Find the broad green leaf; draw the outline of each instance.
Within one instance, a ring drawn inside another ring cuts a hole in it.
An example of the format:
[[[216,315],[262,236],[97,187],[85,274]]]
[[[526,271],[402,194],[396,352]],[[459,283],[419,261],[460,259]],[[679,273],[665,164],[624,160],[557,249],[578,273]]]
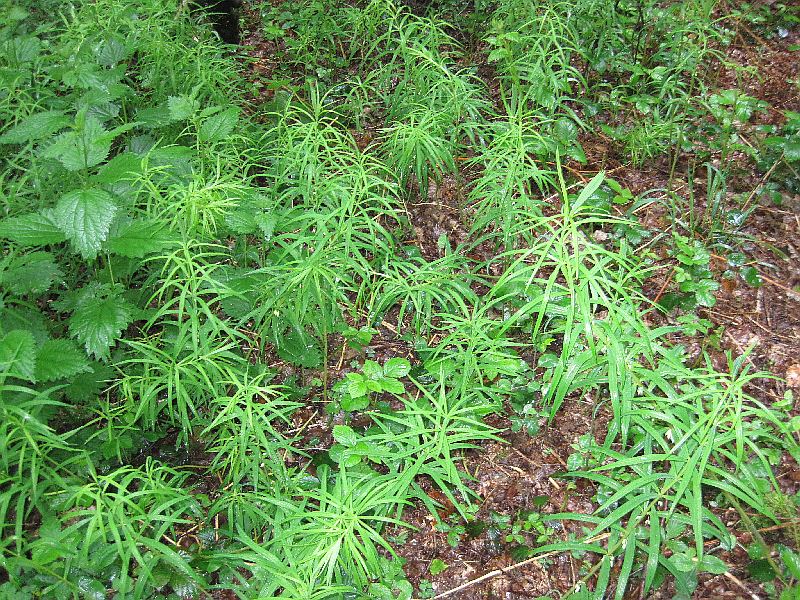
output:
[[[169,110],[163,106],[156,106],[158,107],[143,108],[137,109],[135,117],[137,122],[141,123],[143,127],[152,128],[162,127],[171,123],[173,119]]]
[[[101,167],[98,173],[91,178],[92,181],[99,184],[112,184],[121,181],[128,181],[134,179],[137,174],[141,173],[142,169],[142,158],[130,152],[125,152],[116,156]]]
[[[199,141],[205,143],[212,143],[220,141],[229,136],[233,131],[238,121],[240,109],[237,107],[230,107],[230,108],[211,116],[204,121],[200,127],[198,134]]]
[[[395,379],[391,378],[385,378],[380,380],[380,385],[383,390],[390,393],[398,395],[403,394],[405,390],[403,383]]]
[[[96,117],[89,115],[83,121],[82,125],[77,127],[73,130],[60,134],[51,145],[46,148],[43,153],[43,157],[57,159],[67,170],[76,171],[87,169],[97,165],[106,160],[110,152],[112,142],[115,135],[107,131]]]
[[[287,334],[277,340],[276,346],[278,354],[282,359],[297,365],[307,368],[316,368],[322,364],[322,354],[318,342],[313,336],[302,330],[291,328]]]
[[[84,402],[87,397],[93,397],[98,395],[117,374],[109,365],[98,363],[93,361],[90,366],[90,369],[85,372],[80,373],[70,378],[71,382],[68,386],[64,388],[64,392],[68,398],[74,402]]]
[[[112,66],[123,61],[131,50],[122,40],[112,37],[100,43],[95,49],[94,52],[99,64],[106,66]]]
[[[151,221],[129,220],[111,229],[106,245],[109,252],[131,258],[140,258],[150,253],[159,251],[171,245],[174,241],[172,237],[162,224]]]
[[[766,582],[771,581],[776,578],[776,574],[768,559],[758,559],[748,563],[747,567],[749,575],[758,582]]]
[[[0,237],[8,239],[24,247],[44,245],[60,243],[66,240],[65,235],[55,221],[53,211],[45,210],[38,213],[32,213],[6,219],[0,222]]]
[[[82,597],[86,600],[105,600],[107,596],[105,585],[99,580],[83,575],[77,578],[77,585],[82,594]]]
[[[35,381],[36,355],[35,341],[31,332],[24,330],[11,330],[0,341],[0,372],[6,372],[27,380]]]
[[[22,21],[28,18],[29,14],[26,10],[19,6],[10,6],[8,10],[4,16],[7,21]]]
[[[380,364],[375,361],[371,360],[366,360],[362,368],[363,374],[365,378],[372,379],[377,379],[382,377],[384,373],[383,369]]]
[[[699,569],[703,571],[718,575],[722,574],[728,571],[729,569],[726,563],[718,557],[708,554],[704,554],[700,562]]]
[[[108,235],[111,223],[116,213],[117,209],[110,194],[100,189],[87,189],[83,190],[75,190],[64,195],[59,201],[54,212],[55,221],[70,241],[76,251],[87,259],[95,258]]]
[[[676,553],[670,559],[674,567],[679,571],[686,573],[692,573],[696,571],[697,567],[697,560],[693,557],[684,552]]]
[[[255,233],[257,229],[257,225],[252,210],[241,208],[227,213],[225,217],[225,223],[233,232],[239,235],[247,235]]]
[[[175,121],[185,120],[193,116],[200,108],[199,103],[196,99],[185,96],[172,96],[168,98],[167,104],[170,116]]]
[[[370,403],[369,397],[365,395],[357,397],[353,397],[346,394],[341,400],[341,407],[343,411],[351,412],[363,410],[367,408]]]
[[[584,205],[595,193],[599,189],[603,182],[605,177],[605,171],[600,171],[588,182],[578,196],[573,205],[575,209]]]
[[[741,269],[740,273],[745,282],[752,287],[759,287],[762,285],[762,281],[758,271],[755,267],[750,266],[746,266]]]
[[[95,297],[91,296],[81,299],[69,320],[69,333],[84,345],[87,353],[91,354],[100,359],[108,357],[110,348],[119,338],[122,332],[132,320],[132,313],[128,306],[117,297],[112,295],[105,297]]]
[[[31,36],[19,36],[13,38],[6,43],[6,53],[9,57],[13,57],[12,60],[18,63],[29,63],[36,59],[40,53],[42,45],[41,41],[37,37]]]
[[[347,376],[349,381],[348,382],[347,391],[349,396],[353,398],[358,398],[367,395],[369,392],[369,388],[367,384],[368,380],[362,375],[355,373],[349,373]]]
[[[273,235],[277,222],[277,218],[274,214],[258,213],[254,218],[256,224],[259,228],[264,236],[265,241],[270,241]]]
[[[63,111],[51,110],[34,114],[23,119],[10,129],[0,136],[0,144],[22,144],[31,141],[35,141],[49,137],[56,132],[72,123],[72,119],[66,115]]]
[[[570,118],[562,117],[556,121],[553,131],[558,140],[564,144],[568,144],[577,140],[578,134],[578,129],[576,124]]]
[[[386,377],[390,377],[398,379],[406,376],[410,371],[410,364],[408,360],[404,358],[395,357],[388,360],[383,367],[383,373]]]
[[[568,156],[581,163],[584,164],[588,161],[584,150],[581,144],[576,140],[571,145],[567,152]]]
[[[344,425],[335,425],[333,431],[333,436],[336,441],[348,447],[354,446],[358,441],[359,437],[351,427]]]
[[[442,560],[437,558],[432,560],[429,566],[429,571],[432,576],[436,576],[440,574],[450,567]]]
[[[61,339],[54,339],[46,342],[39,350],[36,362],[36,374],[37,380],[46,382],[66,378],[71,378],[77,374],[91,371],[86,355],[69,340]]]
[[[786,138],[784,146],[784,156],[787,161],[794,162],[800,162],[800,134],[796,134]]]
[[[790,548],[780,545],[779,550],[780,556],[790,575],[794,578],[800,580],[800,556]]]
[[[6,270],[0,272],[0,286],[4,287],[17,295],[33,294],[40,294],[48,290],[57,279],[61,278],[63,275],[50,252],[34,252],[33,253],[16,257],[9,262]]]

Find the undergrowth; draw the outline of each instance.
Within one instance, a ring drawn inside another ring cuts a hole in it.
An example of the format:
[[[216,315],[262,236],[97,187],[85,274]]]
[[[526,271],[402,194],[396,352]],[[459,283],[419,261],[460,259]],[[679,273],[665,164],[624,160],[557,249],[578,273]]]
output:
[[[488,441],[503,442],[502,415],[533,432],[557,422],[569,398],[592,397],[609,424],[603,437],[584,436],[563,477],[595,485],[595,513],[556,512],[546,521],[577,522],[568,539],[533,519],[508,538],[525,541],[526,557],[555,552],[591,557],[565,596],[621,599],[636,586],[644,596],[669,582],[680,597],[689,597],[701,573],[728,569],[715,552],[737,543],[714,507],[731,506],[775,525],[791,518],[773,472],[783,453],[800,458],[787,403],[770,405],[752,395],[753,372],[745,355],[728,357],[725,370],[676,342],[705,331],[691,318],[657,326],[668,309],[692,310],[715,302],[707,248],[735,235],[714,211],[695,224],[676,217],[670,233],[645,231],[636,211],[655,202],[694,202],[672,190],[640,199],[602,172],[585,181],[567,179],[587,157],[580,140],[599,133],[618,141],[634,165],[668,152],[676,158],[694,144],[725,162],[756,105],[728,93],[706,99],[705,70],[727,40],[714,2],[595,1],[477,2],[461,17],[449,1],[421,16],[385,0],[357,4],[307,2],[259,6],[264,34],[287,53],[274,76],[274,101],[255,102],[258,91],[233,50],[224,47],[185,2],[101,0],[76,4],[54,0],[0,8],[0,211],[0,413],[0,594],[9,598],[204,598],[221,589],[245,598],[410,598],[414,592],[397,561],[395,537],[407,527],[407,508],[423,507],[439,522],[443,503],[468,522],[481,500],[465,462]],[[440,237],[438,257],[419,252],[409,206],[433,200],[449,180],[465,190],[460,208],[466,242]],[[796,114],[756,156],[793,187],[798,170]],[[646,281],[666,268],[650,245],[665,244],[678,278],[669,303],[654,303],[644,292]],[[412,350],[377,361],[370,343],[381,330]],[[788,546],[774,572],[788,586],[797,578]],[[323,423],[327,441],[307,431],[310,422]],[[534,544],[520,531],[540,532]]]

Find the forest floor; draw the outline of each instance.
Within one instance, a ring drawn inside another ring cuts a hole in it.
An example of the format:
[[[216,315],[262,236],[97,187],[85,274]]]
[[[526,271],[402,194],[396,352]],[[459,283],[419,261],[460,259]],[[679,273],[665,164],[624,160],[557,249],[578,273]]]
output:
[[[489,423],[500,430],[503,443],[487,442],[467,454],[463,467],[471,474],[480,507],[470,528],[444,530],[424,507],[411,508],[403,517],[414,529],[399,534],[397,553],[407,561],[405,571],[417,590],[427,590],[426,597],[468,600],[534,598],[571,589],[580,568],[575,558],[565,553],[519,561],[498,522],[535,506],[543,514],[566,511],[589,514],[595,509],[593,484],[583,480],[575,484],[559,478],[580,437],[589,431],[600,440],[608,419],[590,397],[570,397],[556,419],[534,436],[512,432],[509,420],[495,416]],[[754,196],[766,178],[745,155],[733,156],[735,177],[730,181],[727,194],[750,194],[754,209],[740,233],[748,240],[751,260],[758,263],[762,285],[752,288],[736,278],[723,278],[728,263],[724,257],[712,255],[712,270],[721,282],[714,308],[698,308],[698,315],[712,323],[710,338],[702,346],[719,368],[724,367],[726,350],[735,356],[747,352],[752,368],[778,377],[756,380],[748,392],[766,405],[783,398],[787,388],[800,393],[800,292],[800,196],[784,194],[781,206],[759,202]],[[800,111],[800,64],[795,47],[800,41],[798,30],[768,39],[744,30],[725,51],[729,61],[751,69],[746,75],[722,65],[716,75],[719,90],[737,86],[749,95],[769,103],[769,110],[758,114],[751,125],[781,124],[783,110]],[[425,197],[407,206],[417,245],[424,258],[435,259],[443,254],[437,242],[444,233],[454,246],[467,240],[468,228],[464,222],[465,190],[470,186],[471,174],[466,169],[433,185]],[[641,165],[632,165],[623,148],[609,137],[586,134],[581,139],[588,161],[567,163],[566,169],[584,182],[602,170],[636,195],[670,187],[671,156],[665,154]],[[742,548],[751,540],[736,511],[729,509],[718,515],[741,543],[732,551],[719,554],[732,569],[724,575],[702,574],[694,598],[766,598],[763,585],[749,576],[747,554]],[[280,43],[266,39],[254,25],[244,42],[253,81],[268,80],[280,62]],[[388,316],[370,347],[379,363],[399,355],[414,360],[414,350],[399,337]],[[295,415],[296,425],[324,446],[332,444],[330,420],[309,410]],[[786,494],[795,494],[800,488],[800,467],[787,455],[777,477]],[[650,299],[657,300],[672,283],[670,270],[661,270],[647,282],[646,291]],[[641,223],[657,230],[669,226],[663,210],[652,204],[638,215]],[[331,378],[342,378],[356,352],[342,347],[328,367]],[[696,174],[694,181],[698,214],[703,212],[707,180]],[[441,521],[459,522],[446,498],[439,493]],[[687,181],[692,156],[683,154],[677,164],[678,180]],[[768,527],[761,532],[767,542],[780,542],[785,531]],[[368,148],[374,131],[352,131],[360,146]],[[432,577],[429,566],[438,559],[448,567]],[[672,590],[664,588],[655,597],[672,598]],[[269,101],[274,93],[265,85],[263,100]],[[699,345],[689,352],[699,358]],[[427,491],[437,499],[434,488]]]

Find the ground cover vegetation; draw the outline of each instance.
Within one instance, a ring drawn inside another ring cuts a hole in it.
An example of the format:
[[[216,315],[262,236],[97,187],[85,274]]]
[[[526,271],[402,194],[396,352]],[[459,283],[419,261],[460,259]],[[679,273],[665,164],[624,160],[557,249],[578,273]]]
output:
[[[800,595],[800,531],[796,483],[799,423],[792,393],[800,367],[758,353],[757,340],[730,336],[717,312],[732,292],[795,317],[755,322],[762,338],[797,340],[796,240],[752,227],[773,213],[795,228],[800,176],[800,113],[797,71],[785,71],[769,101],[759,95],[758,67],[736,58],[741,48],[797,59],[799,12],[788,3],[663,2],[652,0],[454,0],[404,5],[389,0],[245,2],[241,9],[243,46],[225,45],[196,6],[180,0],[25,0],[0,7],[0,596],[4,598],[294,598],[300,600],[419,598],[676,598],[720,594],[789,598]]]

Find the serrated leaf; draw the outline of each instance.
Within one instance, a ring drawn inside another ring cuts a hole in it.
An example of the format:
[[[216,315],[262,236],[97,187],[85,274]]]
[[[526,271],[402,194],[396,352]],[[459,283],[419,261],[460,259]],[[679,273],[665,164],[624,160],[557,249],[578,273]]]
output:
[[[395,357],[388,360],[383,367],[383,373],[386,377],[399,378],[405,377],[410,371],[410,364],[408,360],[404,358]]]
[[[8,56],[13,57],[12,62],[16,62],[19,64],[31,62],[37,58],[41,51],[42,43],[37,37],[31,36],[18,36],[8,41],[5,49]]]
[[[156,128],[164,126],[172,122],[173,120],[169,110],[161,105],[157,107],[141,108],[136,111],[136,121],[140,123],[142,126],[150,128]]]
[[[38,213],[32,213],[6,219],[0,222],[0,237],[8,239],[22,246],[26,247],[60,243],[66,240],[64,233],[56,223],[52,210],[44,210]]]
[[[437,558],[437,559],[432,560],[429,566],[429,571],[432,576],[436,576],[440,574],[450,567],[442,560]]]
[[[70,241],[77,252],[87,259],[95,258],[101,248],[102,244],[107,238],[111,223],[116,213],[117,209],[110,194],[100,189],[87,189],[85,190],[75,190],[64,195],[59,201],[54,212],[55,221]]]
[[[112,66],[123,61],[130,52],[130,48],[121,40],[112,37],[100,43],[95,49],[95,55],[100,65],[107,66]]]
[[[333,431],[333,436],[336,441],[347,447],[352,447],[357,443],[359,438],[355,431],[351,427],[344,425],[335,425]]]
[[[341,407],[344,411],[351,412],[363,410],[369,406],[370,400],[368,396],[353,397],[346,395],[341,400]]]
[[[0,285],[18,295],[33,294],[40,294],[48,290],[56,280],[62,277],[62,273],[51,254],[46,252],[33,252],[33,253],[16,257],[9,262],[7,269],[0,273]]]
[[[126,152],[116,156],[101,167],[98,173],[91,178],[93,182],[101,184],[112,184],[121,181],[129,181],[134,179],[137,174],[141,173],[142,169],[142,158],[132,153]]]
[[[558,140],[564,144],[568,144],[575,141],[578,136],[578,129],[576,124],[570,118],[562,117],[557,120],[554,126],[554,133]]]
[[[205,143],[211,143],[223,140],[232,133],[238,121],[240,109],[237,107],[230,107],[230,108],[211,116],[204,121],[200,127],[198,134],[199,141]]]
[[[23,119],[10,129],[0,136],[0,144],[21,144],[46,138],[63,128],[69,125],[73,120],[62,111],[54,110],[50,110],[31,115]]]
[[[35,382],[36,354],[35,341],[32,333],[25,330],[11,330],[0,341],[0,371],[10,373],[17,377]]]
[[[355,398],[359,398],[368,394],[369,393],[369,389],[367,385],[367,380],[360,375],[356,374],[348,374],[348,375],[353,375],[347,385],[347,392],[350,397]]]
[[[277,341],[276,346],[278,354],[281,358],[293,364],[308,368],[314,368],[319,367],[322,363],[322,354],[318,342],[314,337],[303,330],[292,328],[289,332]]]
[[[112,229],[105,245],[109,252],[130,258],[140,258],[148,254],[159,251],[171,245],[174,241],[172,237],[162,224],[156,222],[139,220],[129,220]]]
[[[193,116],[199,109],[199,103],[194,99],[187,96],[171,96],[168,98],[167,105],[171,119],[178,121],[187,119]]]
[[[36,374],[37,380],[47,382],[59,379],[70,378],[80,373],[90,372],[91,370],[85,353],[68,340],[62,339],[55,339],[46,341],[39,350],[36,360]]]
[[[375,361],[366,359],[362,367],[363,376],[368,379],[376,380],[384,376],[384,371],[380,364]]]
[[[67,397],[74,402],[83,402],[88,398],[96,396],[104,389],[108,382],[114,379],[115,373],[110,366],[95,362],[93,362],[88,371],[76,375],[71,378],[71,383],[63,390]]]
[[[403,383],[395,379],[389,378],[385,378],[380,381],[380,384],[383,390],[390,393],[398,395],[403,394],[405,390]]]
[[[277,222],[277,218],[274,214],[260,213],[253,218],[264,236],[266,242],[270,241],[273,235]]]
[[[99,297],[89,296],[80,300],[69,320],[69,333],[84,345],[86,352],[99,359],[108,358],[110,348],[120,337],[122,332],[132,320],[132,313],[128,306],[114,295]]]
[[[51,145],[46,148],[42,154],[45,158],[52,158],[59,161],[67,170],[74,171],[87,169],[97,165],[106,160],[110,151],[114,135],[107,131],[96,117],[89,115],[84,120],[82,126],[71,131],[60,134]]]
[[[256,232],[257,226],[252,210],[243,209],[239,209],[228,213],[225,217],[225,223],[233,232],[239,235],[248,235]]]

